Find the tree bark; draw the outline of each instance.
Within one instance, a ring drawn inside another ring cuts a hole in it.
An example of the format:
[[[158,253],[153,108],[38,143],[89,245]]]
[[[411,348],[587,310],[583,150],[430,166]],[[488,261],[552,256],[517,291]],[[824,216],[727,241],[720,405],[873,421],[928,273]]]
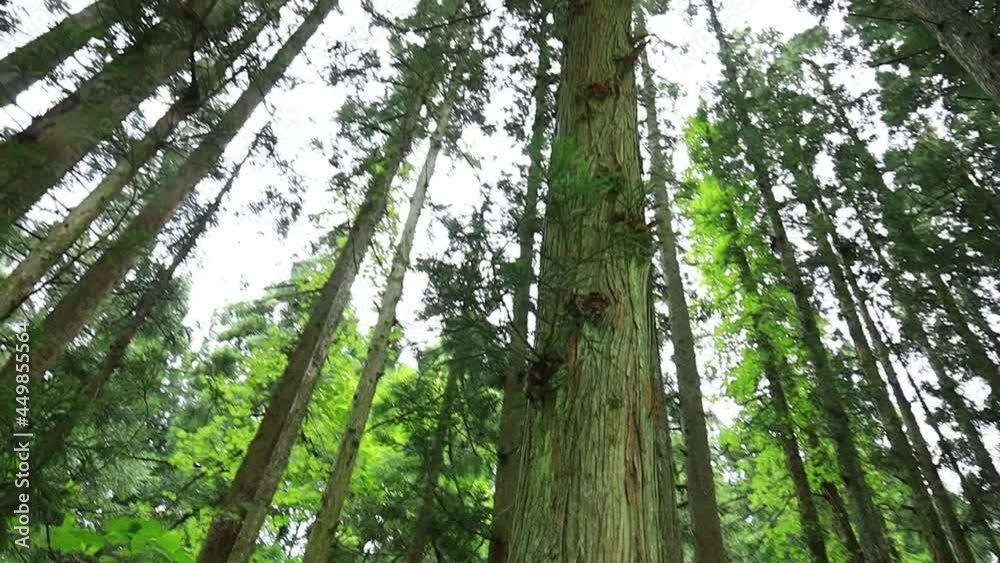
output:
[[[92,38],[108,29],[117,18],[115,12],[120,8],[114,0],[97,0],[82,10],[66,17],[55,26],[23,46],[18,48],[0,60],[0,105],[14,104],[18,95],[46,76],[82,47]]]
[[[915,15],[920,19],[936,38],[943,49],[970,74],[973,80],[1000,106],[1000,44],[975,17],[964,4],[948,0],[908,0]]]
[[[431,138],[429,147],[410,202],[408,212],[379,306],[379,315],[373,330],[364,366],[353,397],[346,428],[341,440],[322,501],[321,508],[310,531],[303,556],[303,563],[327,563],[341,513],[346,498],[351,478],[378,383],[384,372],[388,355],[391,335],[397,319],[396,310],[402,295],[405,276],[410,263],[410,256],[416,229],[426,198],[426,194],[449,124],[453,105],[458,94],[459,75],[453,72],[452,85],[438,113],[436,129]]]
[[[529,346],[529,315],[531,308],[531,288],[534,276],[533,262],[535,251],[534,239],[538,229],[537,209],[540,187],[543,180],[543,153],[551,121],[551,106],[549,90],[550,50],[545,32],[551,26],[539,24],[542,28],[537,31],[536,45],[539,50],[533,91],[534,113],[531,136],[527,151],[530,159],[525,186],[523,210],[517,226],[518,256],[516,264],[517,274],[513,289],[512,318],[510,336],[510,366],[504,377],[503,401],[501,409],[494,497],[494,511],[488,558],[488,563],[506,563],[510,549],[513,509],[519,473],[518,454],[520,447],[526,403],[522,382],[522,377],[528,364]]]
[[[824,479],[820,484],[820,492],[824,500],[830,509],[833,525],[847,553],[847,563],[865,563],[865,558],[860,544],[852,526],[849,511],[838,486],[834,482]],[[815,428],[808,426],[804,429],[809,450],[816,456],[822,451],[823,447]]]
[[[816,311],[810,299],[809,290],[805,284],[780,214],[780,207],[773,193],[773,182],[760,139],[764,137],[750,119],[742,93],[734,91],[738,84],[736,69],[732,61],[727,40],[716,12],[713,1],[709,0],[710,22],[718,40],[726,77],[730,87],[729,95],[745,140],[747,159],[751,167],[756,185],[761,193],[774,244],[778,252],[787,284],[792,293],[798,316],[808,360],[815,371],[816,393],[831,438],[835,445],[837,459],[849,498],[853,515],[861,537],[865,538],[862,548],[869,563],[890,563],[898,558],[888,536],[884,520],[875,506],[872,493],[865,481],[865,474],[849,423],[848,416],[836,383],[837,377],[830,363],[828,352],[822,340]]]
[[[653,70],[649,62],[647,53],[643,50],[640,55],[643,85],[640,91],[641,102],[645,110],[650,160],[650,187],[655,199],[658,237],[660,241],[660,255],[666,290],[665,300],[668,306],[670,322],[670,335],[673,346],[673,360],[676,368],[685,448],[687,453],[686,462],[688,505],[695,542],[695,556],[697,562],[726,561],[726,555],[716,493],[710,448],[696,357],[695,344],[679,263],[676,238],[673,226],[672,204],[667,182],[672,181],[672,172],[664,146],[665,140],[659,126]],[[645,19],[642,9],[636,9],[637,35],[645,35]],[[668,529],[669,537],[674,543],[672,554],[676,558],[680,542],[677,531]]]
[[[227,28],[243,0],[193,0],[182,14],[167,14],[164,21],[150,30],[134,45],[105,67],[95,76],[81,84],[77,90],[43,115],[33,120],[29,127],[0,144],[0,232],[10,229],[12,223],[20,218],[78,162],[103,140],[109,137],[127,115],[134,110],[168,78],[183,68],[190,60],[191,52],[201,44],[205,31],[215,31]]]
[[[525,378],[528,401],[509,561],[513,563],[576,563],[583,560],[610,563],[662,563],[666,552],[657,467],[658,417],[655,412],[660,376],[653,362],[656,343],[651,292],[653,242],[645,223],[639,145],[634,67],[640,46],[631,34],[632,3],[618,0],[593,0],[573,4],[570,9],[557,108],[557,122],[544,227],[540,269],[537,360],[532,363]]]
[[[163,146],[179,124],[199,109],[214,92],[226,70],[243,50],[253,43],[267,22],[261,17],[246,32],[238,44],[190,87],[187,93],[178,98],[168,110],[139,141],[134,142],[98,186],[63,218],[0,285],[0,320],[5,319],[27,298],[46,273],[131,181],[135,175]]]

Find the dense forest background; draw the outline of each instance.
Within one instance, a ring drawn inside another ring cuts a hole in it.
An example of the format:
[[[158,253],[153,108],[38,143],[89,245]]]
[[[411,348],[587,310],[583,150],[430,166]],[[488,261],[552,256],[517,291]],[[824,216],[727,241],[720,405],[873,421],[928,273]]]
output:
[[[0,394],[0,561],[266,563],[366,561],[532,563],[1000,562],[1000,3],[992,0],[424,0],[406,3],[381,0],[0,0],[0,339],[3,343]]]

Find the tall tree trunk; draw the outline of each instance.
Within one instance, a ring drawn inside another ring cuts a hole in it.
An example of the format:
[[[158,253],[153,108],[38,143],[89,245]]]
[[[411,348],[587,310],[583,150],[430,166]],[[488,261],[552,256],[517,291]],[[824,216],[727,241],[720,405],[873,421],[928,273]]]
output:
[[[425,457],[421,487],[421,499],[412,534],[406,550],[406,563],[422,563],[425,549],[431,538],[433,530],[435,499],[440,475],[444,467],[444,451],[450,432],[452,416],[457,398],[459,372],[453,365],[449,365],[447,379],[436,424],[433,438]]]
[[[260,17],[245,33],[239,42],[204,74],[194,81],[185,94],[181,96],[139,141],[133,143],[108,174],[91,193],[72,209],[66,217],[52,228],[46,236],[0,285],[0,320],[7,318],[31,293],[35,286],[66,251],[132,180],[137,172],[161,149],[179,124],[199,109],[221,83],[225,72],[240,53],[253,43],[268,20]]]
[[[18,95],[49,74],[65,60],[85,45],[90,39],[108,29],[110,25],[119,19],[117,12],[126,3],[120,3],[113,0],[97,0],[82,10],[66,17],[55,26],[23,46],[18,48],[0,60],[0,105],[4,105],[14,103]]]
[[[248,559],[298,435],[321,369],[349,298],[351,286],[371,243],[377,225],[385,213],[391,184],[412,147],[413,139],[420,122],[420,111],[425,93],[438,81],[436,76],[410,77],[406,82],[403,114],[380,157],[378,171],[373,177],[364,203],[357,213],[346,243],[339,255],[333,271],[321,292],[303,332],[272,397],[266,412],[214,521],[198,559],[199,563],[242,563]]]
[[[746,143],[747,159],[752,169],[755,182],[762,196],[766,216],[771,228],[774,244],[777,249],[787,283],[793,295],[808,359],[815,371],[816,392],[830,436],[835,445],[837,459],[850,501],[853,515],[861,537],[865,538],[862,548],[869,563],[888,563],[898,558],[889,538],[884,520],[875,505],[872,493],[865,481],[865,475],[841,395],[835,383],[837,378],[831,365],[827,349],[823,343],[816,311],[810,299],[810,292],[803,280],[794,252],[785,230],[778,203],[773,194],[773,183],[766,156],[759,140],[764,137],[751,120],[742,93],[735,90],[738,84],[736,69],[731,57],[729,45],[717,15],[713,0],[707,2],[712,27],[720,45],[720,51],[729,88],[729,96]]]
[[[21,217],[78,162],[116,129],[124,118],[171,76],[185,67],[206,34],[228,28],[243,0],[193,0],[182,13],[164,15],[165,20],[142,36],[137,42],[93,77],[81,84],[77,90],[43,115],[33,120],[29,127],[0,144],[0,232],[10,229],[12,223]]]
[[[661,366],[660,373],[660,383],[656,398],[658,402],[655,409],[659,416],[658,427],[659,431],[657,449],[659,464],[657,471],[661,497],[661,518],[663,522],[663,532],[666,540],[664,562],[669,563],[683,563],[684,559],[682,534],[677,502],[677,477],[674,459],[671,418],[669,411],[669,399],[667,394],[668,380]],[[660,355],[660,345],[653,351],[655,365],[662,366]],[[662,342],[662,337],[658,335],[657,342]]]
[[[229,143],[321,24],[327,14],[336,4],[336,0],[319,0],[314,8],[268,64],[251,82],[248,87],[188,158],[180,169],[142,209],[115,241],[56,306],[39,327],[32,331],[34,345],[30,372],[34,377],[43,374],[66,349],[92,315],[142,253],[152,246],[159,232],[197,185],[215,166]],[[4,377],[13,378],[13,363],[9,361],[4,370]]]
[[[921,522],[924,537],[936,563],[955,563],[956,559],[949,545],[947,536],[929,495],[920,466],[914,456],[914,451],[899,416],[882,381],[877,362],[866,334],[843,267],[839,263],[828,237],[832,229],[820,214],[813,198],[816,184],[800,163],[793,163],[790,167],[796,181],[800,200],[806,207],[809,218],[809,230],[813,240],[818,246],[818,256],[830,274],[833,284],[834,294],[846,323],[866,383],[864,387],[874,404],[889,442],[892,456],[903,481],[909,487],[914,509]],[[919,427],[913,431],[919,433]]]
[[[321,508],[310,531],[303,556],[303,563],[327,563],[336,531],[375,394],[377,385],[385,370],[392,331],[396,322],[396,309],[401,298],[417,224],[424,206],[427,191],[449,125],[452,109],[459,91],[460,74],[457,69],[452,75],[452,84],[438,112],[436,129],[431,138],[429,147],[410,202],[408,212],[379,306],[379,315],[373,330],[365,363],[353,397],[346,428],[341,440],[322,501]]]
[[[820,494],[830,509],[833,525],[847,553],[847,563],[865,563],[864,553],[852,526],[849,511],[837,484],[827,479],[823,479],[820,484]],[[818,455],[823,449],[819,436],[813,427],[807,426],[804,430],[809,451],[813,452],[813,455]]]
[[[1000,46],[997,39],[976,18],[969,10],[968,4],[949,0],[908,0],[912,10],[937,39],[942,48],[970,74],[975,82],[1000,106]]]
[[[69,411],[61,415],[39,442],[40,449],[36,457],[36,467],[41,467],[54,457],[60,454],[67,438],[81,420],[85,419],[103,389],[123,362],[130,345],[162,298],[178,268],[187,258],[216,215],[226,195],[230,192],[246,161],[256,147],[255,142],[247,155],[234,169],[214,200],[202,212],[178,244],[173,259],[167,268],[159,272],[156,278],[141,296],[127,321],[114,338],[98,372],[87,380]]]
[[[845,254],[841,251],[841,257],[844,261],[842,272],[857,303],[857,308],[874,348],[875,354],[885,374],[902,417],[906,433],[913,450],[913,454],[929,486],[934,503],[950,537],[955,555],[960,563],[975,563],[972,551],[954,505],[954,501],[942,482],[928,445],[921,432],[917,418],[901,385],[892,359],[892,355],[872,317],[867,305],[868,295],[859,285]],[[843,245],[830,220],[831,214],[818,195],[814,201],[806,204],[812,213],[819,215],[820,231],[817,236],[825,236],[824,231],[828,233],[837,249],[842,249]],[[825,249],[831,259],[836,260],[831,249]],[[881,379],[878,383],[881,389]]]
[[[666,551],[657,468],[658,417],[655,412],[660,377],[652,351],[656,344],[651,294],[653,242],[645,223],[639,145],[634,67],[641,46],[631,34],[632,3],[619,0],[592,0],[573,4],[568,19],[543,237],[539,299],[537,360],[532,363],[526,378],[528,404],[522,443],[519,488],[515,505],[509,562],[514,563],[575,563],[582,560],[609,563],[663,563]]]
[[[543,154],[551,121],[551,106],[549,90],[550,49],[546,32],[551,26],[539,24],[536,40],[536,45],[539,51],[533,91],[534,113],[531,136],[527,150],[530,161],[525,186],[523,209],[517,225],[518,246],[517,277],[514,283],[510,343],[510,366],[504,376],[504,385],[498,437],[493,519],[488,558],[488,563],[505,563],[508,557],[511,535],[513,508],[518,480],[519,454],[526,400],[522,386],[522,377],[528,364],[529,344],[529,315],[531,308],[531,288],[534,276],[533,263],[535,248],[534,240],[538,229],[537,209],[540,187],[543,180]]]
[[[670,322],[669,334],[673,345],[673,359],[677,372],[678,392],[686,453],[686,465],[688,504],[695,544],[695,557],[698,562],[723,562],[726,557],[715,487],[708,433],[696,357],[695,344],[679,263],[676,239],[673,224],[672,203],[667,183],[672,180],[672,172],[664,146],[665,140],[660,129],[656,104],[656,88],[647,53],[643,50],[640,55],[643,84],[640,90],[641,101],[645,110],[650,160],[650,188],[655,198],[658,237],[660,241],[660,255],[666,290],[665,300],[668,306]],[[641,36],[646,32],[644,15],[642,9],[636,9],[637,23],[636,35]],[[674,534],[668,537],[675,543],[680,543],[675,530],[670,530]],[[671,545],[675,557],[678,548]]]

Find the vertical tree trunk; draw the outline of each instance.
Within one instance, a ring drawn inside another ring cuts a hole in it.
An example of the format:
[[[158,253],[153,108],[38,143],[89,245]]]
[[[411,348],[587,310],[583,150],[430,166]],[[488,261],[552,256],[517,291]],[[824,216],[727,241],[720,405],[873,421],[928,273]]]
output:
[[[34,376],[42,375],[66,349],[92,315],[142,253],[154,243],[159,232],[197,185],[215,166],[229,143],[321,24],[327,14],[336,4],[336,0],[320,0],[295,32],[254,80],[188,158],[174,177],[167,181],[104,253],[56,306],[39,327],[32,331],[34,346],[30,373]],[[3,370],[4,377],[13,378],[12,359]]]
[[[551,65],[547,31],[551,26],[539,24],[536,41],[539,51],[533,91],[534,113],[531,136],[527,150],[530,160],[525,187],[523,210],[517,226],[519,252],[516,264],[517,274],[513,290],[510,354],[510,366],[505,376],[498,437],[493,520],[488,559],[488,563],[506,563],[509,552],[514,504],[518,479],[520,445],[526,398],[522,386],[522,377],[526,370],[529,350],[529,315],[531,307],[531,288],[534,275],[533,262],[535,251],[534,239],[538,230],[537,209],[540,187],[543,180],[543,153],[551,120],[550,113],[549,74]]]
[[[661,367],[660,372],[660,383],[656,398],[658,402],[655,409],[659,416],[658,426],[659,430],[657,449],[659,465],[657,471],[661,497],[661,513],[666,553],[663,560],[667,563],[684,563],[681,524],[678,511],[677,491],[677,477],[673,459],[674,454],[671,421],[668,405],[667,386],[667,378]],[[658,345],[653,360],[658,367],[662,365]],[[656,342],[661,342],[660,336]]]
[[[824,479],[820,484],[820,493],[830,509],[832,522],[847,553],[847,563],[865,563],[865,558],[860,544],[852,526],[849,511],[838,486],[834,482]],[[809,450],[816,456],[822,451],[823,447],[815,428],[807,426],[804,430]]]
[[[447,379],[435,428],[433,439],[424,461],[424,473],[421,486],[421,503],[417,513],[411,538],[407,547],[406,563],[422,563],[425,549],[430,540],[433,529],[435,499],[440,475],[444,467],[444,451],[450,431],[452,417],[458,390],[458,371],[453,365],[449,365]]]
[[[14,103],[18,95],[49,74],[65,60],[85,45],[90,39],[106,30],[117,19],[118,4],[112,0],[97,0],[82,10],[66,17],[55,26],[23,46],[18,48],[0,60],[0,105],[4,105]]]
[[[884,520],[875,506],[872,494],[865,481],[865,474],[842,399],[835,383],[837,378],[830,363],[828,352],[823,344],[816,311],[810,299],[810,292],[805,284],[780,214],[780,207],[773,194],[773,183],[765,154],[759,140],[764,137],[750,119],[742,93],[731,91],[729,95],[747,146],[747,159],[752,169],[755,182],[762,196],[766,216],[771,228],[774,244],[779,254],[786,281],[793,295],[808,359],[815,371],[816,392],[830,436],[835,444],[838,464],[848,493],[854,518],[863,541],[862,548],[869,563],[888,563],[898,558],[887,534]],[[710,23],[719,42],[725,75],[732,91],[738,86],[737,73],[729,52],[729,46],[713,3],[709,0]]]
[[[649,62],[647,52],[639,53],[643,83],[639,93],[645,110],[650,160],[650,188],[655,198],[658,237],[660,241],[660,257],[666,288],[666,300],[671,321],[669,334],[673,345],[673,360],[676,368],[685,447],[687,452],[686,473],[687,477],[688,505],[695,542],[695,557],[698,562],[721,562],[726,560],[706,422],[696,357],[695,344],[678,257],[676,235],[673,229],[672,203],[667,184],[672,180],[672,172],[664,146],[665,141],[659,125],[653,69]],[[639,7],[636,11],[636,35],[641,36],[646,33],[644,13]],[[679,535],[672,529],[671,541],[679,545]],[[680,546],[670,546],[675,558]]]
[[[532,363],[526,378],[527,407],[509,561],[513,563],[574,563],[585,560],[606,563],[662,563],[666,552],[657,467],[658,418],[655,412],[660,378],[652,350],[656,345],[651,290],[653,242],[645,223],[639,147],[634,66],[641,45],[631,35],[632,1],[592,0],[575,3],[570,7],[558,103],[557,120],[542,245],[538,325],[538,359]]]
[[[0,320],[7,318],[31,293],[34,287],[65,251],[87,230],[90,225],[124,189],[137,173],[164,145],[166,141],[180,123],[196,111],[211,96],[234,59],[255,40],[267,21],[260,17],[246,32],[239,42],[203,76],[199,77],[186,93],[180,97],[140,140],[131,144],[125,155],[118,159],[115,166],[93,191],[68,213],[66,217],[52,228],[46,236],[0,285]]]
[[[182,14],[170,14],[95,76],[81,84],[78,90],[34,121],[25,129],[0,145],[0,231],[6,230],[25,213],[79,161],[117,128],[123,119],[153,93],[164,81],[184,67],[206,33],[202,28],[213,30],[226,29],[241,6],[241,0],[193,0]]]
[[[942,48],[970,74],[975,82],[1000,106],[1000,47],[995,37],[969,11],[968,4],[946,0],[908,0],[912,10],[937,39]]]
[[[436,129],[431,138],[427,154],[410,201],[408,212],[379,306],[379,315],[373,330],[364,366],[353,397],[346,428],[341,440],[318,514],[309,534],[302,563],[326,563],[347,494],[352,474],[378,383],[384,372],[389,350],[390,338],[397,319],[396,310],[402,295],[404,279],[410,263],[410,256],[416,229],[426,198],[426,194],[449,125],[452,108],[459,91],[460,71],[456,70],[452,77],[452,84],[438,112]]]

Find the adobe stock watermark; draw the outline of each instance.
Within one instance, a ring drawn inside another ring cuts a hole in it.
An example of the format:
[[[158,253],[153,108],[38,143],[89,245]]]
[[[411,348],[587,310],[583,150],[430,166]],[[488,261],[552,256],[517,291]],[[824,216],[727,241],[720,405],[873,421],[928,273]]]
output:
[[[30,432],[29,401],[30,344],[27,324],[22,323],[15,326],[17,334],[14,352],[15,382],[14,409],[15,413],[12,437],[13,456],[15,463],[14,483],[16,500],[13,516],[16,520],[16,525],[12,526],[12,531],[15,536],[14,544],[25,549],[30,546],[30,453],[31,439],[34,435]]]

